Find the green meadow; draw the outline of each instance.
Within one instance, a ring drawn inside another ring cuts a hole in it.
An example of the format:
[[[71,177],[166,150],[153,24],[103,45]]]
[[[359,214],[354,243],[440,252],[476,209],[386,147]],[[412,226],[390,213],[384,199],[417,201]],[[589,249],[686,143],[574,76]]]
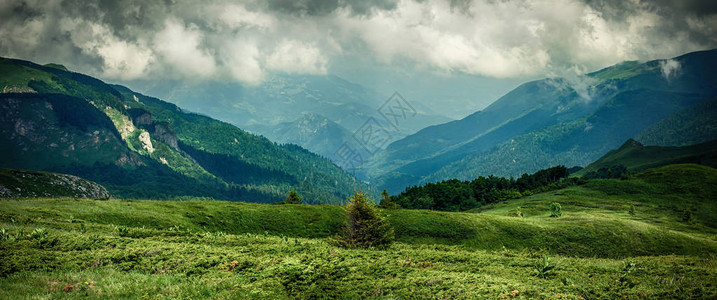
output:
[[[715,195],[717,191],[717,169],[695,165],[672,165],[636,174],[626,179],[591,180],[586,184],[495,204],[466,212],[442,212],[423,210],[381,210],[395,230],[396,242],[386,249],[345,249],[334,246],[329,239],[338,233],[344,221],[343,207],[328,205],[279,205],[208,201],[97,200],[65,198],[0,199],[0,298],[215,298],[284,299],[288,298],[465,299],[617,299],[717,298],[717,225]],[[550,203],[561,203],[562,217],[550,217]]]

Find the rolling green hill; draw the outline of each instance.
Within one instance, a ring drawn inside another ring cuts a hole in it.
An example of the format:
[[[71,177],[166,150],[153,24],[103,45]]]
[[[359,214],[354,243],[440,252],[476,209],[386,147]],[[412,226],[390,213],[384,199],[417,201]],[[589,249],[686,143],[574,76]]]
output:
[[[468,299],[505,297],[589,299],[598,298],[711,298],[717,296],[714,265],[717,251],[717,210],[712,196],[717,192],[717,169],[696,165],[672,165],[639,173],[627,180],[591,180],[588,184],[504,202],[469,213],[438,212],[423,210],[383,210],[395,229],[398,243],[387,249],[349,250],[335,247],[325,241],[342,225],[342,208],[332,205],[273,205],[208,201],[184,201],[180,202],[123,200],[96,201],[77,199],[0,199],[0,297],[68,297],[281,298],[333,297],[338,298],[422,298],[431,297]],[[551,219],[548,207],[551,202],[562,203],[563,217]]]
[[[0,155],[0,167],[51,171],[76,175],[102,184],[118,197],[167,199],[185,196],[256,202],[274,202],[282,200],[290,189],[297,189],[307,203],[341,203],[352,189],[374,191],[345,172],[328,160],[295,145],[279,145],[259,136],[248,133],[232,125],[205,116],[185,112],[175,105],[136,93],[124,87],[109,85],[97,79],[53,66],[42,66],[25,61],[0,58],[0,84],[3,88],[0,98]]]
[[[610,151],[600,158],[574,174],[580,176],[593,172],[603,168],[610,168],[616,166],[623,166],[632,172],[638,172],[649,168],[653,168],[671,164],[690,163],[698,164],[713,167],[717,167],[717,140],[690,146],[674,147],[652,146],[645,146],[632,139],[628,139],[620,148]]]

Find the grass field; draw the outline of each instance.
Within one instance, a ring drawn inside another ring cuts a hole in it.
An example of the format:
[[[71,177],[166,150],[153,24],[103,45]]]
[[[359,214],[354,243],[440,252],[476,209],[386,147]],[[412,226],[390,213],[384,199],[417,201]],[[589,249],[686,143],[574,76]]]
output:
[[[572,299],[627,298],[717,298],[716,270],[717,238],[714,197],[717,187],[717,169],[694,165],[673,165],[641,173],[627,180],[592,180],[588,184],[497,204],[471,212],[461,213],[414,210],[383,210],[395,229],[397,242],[388,249],[357,250],[337,248],[327,241],[343,224],[342,210],[339,206],[270,205],[206,201],[149,201],[65,199],[0,199],[0,298],[77,298],[81,297],[160,298],[362,298],[403,299],[407,298],[466,299],[484,298],[495,299],[530,298]],[[551,219],[548,206],[553,202],[562,203],[563,217]]]

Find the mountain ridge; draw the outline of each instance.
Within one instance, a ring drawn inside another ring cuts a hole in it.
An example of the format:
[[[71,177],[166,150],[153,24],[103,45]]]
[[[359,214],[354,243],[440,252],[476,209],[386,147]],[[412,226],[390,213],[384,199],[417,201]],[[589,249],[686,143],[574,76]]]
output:
[[[283,199],[283,195],[291,189],[299,190],[306,198],[308,203],[341,203],[353,188],[372,191],[369,187],[357,181],[330,161],[297,146],[276,144],[263,137],[248,133],[230,124],[204,116],[186,112],[175,105],[152,97],[148,97],[121,86],[107,84],[95,78],[56,68],[42,66],[26,61],[1,58],[0,63],[0,83],[6,91],[27,91],[21,94],[0,93],[2,144],[6,144],[0,166],[62,172],[83,176],[106,185],[112,192],[124,197],[159,198],[187,196],[258,202],[273,202]],[[235,173],[220,169],[222,165],[235,167]],[[215,172],[210,172],[202,164]]]
[[[685,108],[713,99],[717,94],[716,78],[711,70],[717,67],[717,49],[690,53],[670,59],[654,60],[642,63],[628,62],[605,68],[578,78],[548,78],[523,84],[484,109],[459,120],[429,127],[403,139],[392,143],[369,163],[364,171],[374,183],[395,193],[407,185],[452,178],[472,178],[482,175],[516,176],[554,165],[583,165],[596,159],[606,151],[618,146],[628,138],[634,137],[657,122]],[[679,67],[666,71],[667,61]],[[702,118],[703,122],[714,122],[707,118]],[[515,150],[518,156],[511,155]]]

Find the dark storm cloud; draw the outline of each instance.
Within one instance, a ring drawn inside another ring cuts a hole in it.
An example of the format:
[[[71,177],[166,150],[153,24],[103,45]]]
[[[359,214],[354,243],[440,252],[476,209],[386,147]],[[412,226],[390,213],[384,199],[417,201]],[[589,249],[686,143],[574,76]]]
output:
[[[228,79],[251,84],[260,83],[268,72],[323,74],[334,64],[345,65],[360,57],[377,65],[405,68],[409,71],[470,74],[497,77],[560,75],[567,70],[583,72],[625,60],[662,58],[717,46],[717,2],[690,0],[623,1],[609,0],[482,0],[411,1],[385,0],[364,1],[334,0],[204,1],[176,0],[156,1],[10,0],[0,2],[0,55],[46,62],[60,62],[75,70],[112,79],[131,80],[161,75],[197,79]]]
[[[165,18],[171,12],[172,6],[172,1],[153,1],[131,0],[116,1],[112,0],[104,0],[93,2],[81,0],[66,0],[61,2],[61,9],[67,17],[80,18],[85,20],[104,24],[112,28],[114,33],[123,38],[130,40],[135,39],[137,35],[146,32],[157,30],[161,27]]]
[[[587,5],[600,12],[605,19],[615,22],[626,22],[638,12],[647,12],[657,14],[660,18],[660,23],[656,25],[650,37],[657,41],[661,41],[666,38],[673,38],[679,35],[688,35],[688,40],[694,43],[713,46],[717,40],[714,30],[706,27],[714,28],[717,11],[717,1],[691,0],[650,0],[630,1],[608,0],[586,0]]]
[[[376,10],[391,10],[396,8],[397,0],[375,0],[371,1],[353,0],[348,1],[344,0],[269,0],[268,8],[282,13],[306,16],[321,16],[333,13],[339,8],[343,8],[347,9],[354,14],[363,15],[367,15]]]

